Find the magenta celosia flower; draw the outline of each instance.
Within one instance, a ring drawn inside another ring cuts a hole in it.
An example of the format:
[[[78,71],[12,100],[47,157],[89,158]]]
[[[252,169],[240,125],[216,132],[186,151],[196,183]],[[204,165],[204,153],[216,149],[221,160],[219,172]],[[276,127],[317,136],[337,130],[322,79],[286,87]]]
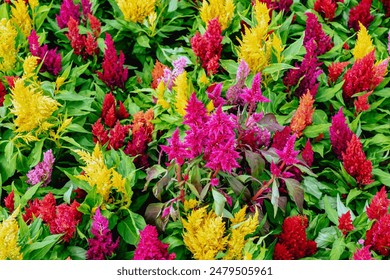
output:
[[[307,164],[308,166],[312,166],[314,159],[314,154],[312,146],[309,139],[308,139],[306,143],[304,148],[303,149],[301,154],[303,159]]]
[[[194,52],[200,59],[202,63],[202,66],[206,71],[208,75],[216,74],[218,70],[219,66],[219,60],[221,56],[222,48],[222,33],[221,26],[217,17],[208,22],[206,32],[201,36],[198,31],[191,40],[191,47]]]
[[[367,231],[366,236],[366,240],[365,244],[371,248],[372,250],[381,255],[386,257],[390,255],[390,214],[386,214],[379,219],[380,220],[375,221],[370,230]]]
[[[271,146],[276,149],[281,150],[284,148],[287,142],[291,135],[291,130],[290,126],[286,126],[280,131],[276,131],[273,137]]]
[[[34,168],[27,173],[27,177],[28,177],[27,183],[31,184],[32,185],[39,184],[37,183],[42,182],[42,186],[47,186],[50,182],[51,180],[51,176],[55,159],[53,155],[52,150],[50,149],[44,153],[44,157],[42,162],[38,163]]]
[[[303,43],[305,47],[312,39],[316,43],[316,47],[315,52],[316,55],[321,55],[325,53],[330,50],[333,46],[333,44],[331,38],[327,35],[325,33],[322,28],[322,26],[319,22],[317,16],[312,13],[308,12],[306,13],[307,17],[306,26],[304,39]]]
[[[320,14],[321,14],[323,18],[327,19],[328,21],[332,21],[335,15],[337,8],[337,4],[335,0],[316,0],[316,1],[314,4],[314,10]]]
[[[158,84],[162,81],[169,90],[171,90],[174,84],[175,79],[182,73],[183,73],[185,68],[187,65],[187,61],[185,57],[179,57],[179,58],[172,62],[173,67],[173,71],[167,67],[163,69],[164,73],[162,77],[158,79]]]
[[[4,85],[2,81],[0,79],[0,107],[3,106],[4,100],[6,93],[7,93]]]
[[[295,94],[299,97],[305,93],[309,90],[311,95],[315,96],[318,90],[319,84],[317,80],[318,76],[322,73],[320,66],[322,63],[318,62],[316,53],[317,45],[314,39],[309,40],[305,45],[306,53],[301,64],[296,64],[294,69],[290,69],[286,74],[283,80],[284,85],[289,89],[294,86],[298,85],[295,90]]]
[[[126,81],[128,77],[128,68],[124,66],[125,58],[123,53],[121,50],[119,56],[117,56],[115,47],[111,35],[108,33],[106,33],[105,44],[106,45],[102,67],[102,72],[97,72],[99,79],[101,80],[112,90],[117,87],[118,87],[123,89]]]
[[[341,107],[336,115],[332,117],[332,123],[330,127],[330,140],[332,147],[333,152],[334,152],[339,159],[342,159],[342,153],[345,152],[348,143],[352,137],[353,133],[348,126],[346,122],[346,119],[343,113],[342,109]]]
[[[79,23],[72,17],[68,20],[67,26],[69,31],[66,35],[70,42],[75,54],[78,55],[82,55],[85,47],[85,37],[80,34],[78,25]]]
[[[272,175],[278,178],[289,178],[294,177],[294,174],[290,173],[292,172],[284,171],[281,168],[281,167],[273,162],[271,162],[270,169]]]
[[[61,237],[65,242],[69,242],[72,237],[76,231],[77,226],[81,220],[82,215],[77,209],[80,204],[74,200],[71,205],[63,204],[56,206],[56,217],[49,222],[50,230],[51,234],[65,234]]]
[[[88,0],[81,0],[81,3],[83,15],[85,19],[87,18],[89,14],[92,14],[92,3]]]
[[[158,238],[158,234],[157,230],[155,226],[147,225],[144,229],[140,231],[140,240],[134,253],[134,260],[173,260],[177,256],[173,253],[169,254],[168,249],[169,245],[161,242]]]
[[[236,84],[230,87],[226,93],[226,97],[228,101],[229,104],[232,104],[243,105],[243,101],[241,97],[244,92],[245,88],[246,90],[245,82],[250,72],[250,69],[247,63],[242,59],[241,60],[237,70],[236,77]]]
[[[66,27],[68,22],[71,17],[77,21],[79,21],[80,17],[80,13],[79,8],[80,10],[80,5],[75,5],[73,1],[74,0],[63,0],[63,1],[60,8],[60,13],[56,17],[57,22],[58,26],[62,29]]]
[[[354,228],[353,224],[352,223],[351,215],[350,211],[348,211],[340,216],[338,220],[339,224],[338,227],[345,236],[348,232],[351,232]]]
[[[294,148],[296,138],[296,134],[293,134],[288,140],[286,143],[286,144],[283,149],[284,150],[280,150],[276,149],[276,152],[280,159],[280,160],[284,162],[286,166],[289,166],[299,162],[299,160],[297,158],[299,151],[295,151]]]
[[[103,260],[107,257],[111,257],[119,244],[119,237],[114,243],[112,236],[112,234],[109,228],[109,224],[108,219],[104,217],[101,213],[100,208],[97,208],[96,212],[94,216],[91,228],[91,232],[95,237],[88,239],[89,247],[87,254],[87,259],[98,260]]]
[[[347,147],[345,151],[346,152],[342,152],[342,158],[344,167],[348,174],[355,178],[358,184],[367,185],[373,182],[372,166],[372,162],[366,158],[366,156],[363,150],[362,145],[358,137],[353,133],[351,140],[347,142]]]
[[[188,155],[187,146],[180,141],[179,130],[177,127],[176,129],[172,135],[171,139],[168,140],[168,146],[161,146],[162,150],[167,153],[168,157],[169,162],[173,159],[180,165],[184,164],[185,159],[189,156]]]
[[[258,1],[267,4],[268,9],[270,9],[274,10],[278,12],[283,11],[286,13],[290,11],[290,8],[293,3],[293,0],[277,0],[279,1],[273,0],[256,0],[256,1],[252,0],[252,4],[256,3]]]
[[[211,149],[207,149],[207,162],[205,166],[215,171],[220,170],[224,172],[231,173],[234,168],[240,167],[237,161],[240,157],[238,152],[235,149],[235,139],[231,138],[225,143],[219,143],[219,145]]]
[[[210,99],[213,101],[213,105],[216,107],[218,107],[221,105],[225,105],[226,101],[225,99],[221,97],[223,83],[217,83],[219,84],[214,84],[209,87],[208,88],[206,91],[209,98]]]
[[[381,0],[383,7],[383,8],[385,12],[386,17],[390,17],[390,2],[387,0]]]
[[[254,78],[252,84],[252,88],[250,89],[245,89],[241,97],[243,101],[249,104],[254,105],[259,102],[269,102],[271,101],[262,95],[261,86],[261,73],[257,73]]]
[[[356,260],[373,260],[370,250],[370,246],[365,246],[360,249],[357,249],[353,256],[353,259]]]
[[[388,213],[388,208],[390,204],[390,200],[389,200],[386,192],[386,188],[383,186],[380,191],[377,192],[369,205],[366,210],[368,218],[372,220],[374,219],[379,220],[380,218]]]
[[[270,143],[271,135],[269,131],[265,128],[260,127],[256,124],[252,125],[247,124],[247,129],[244,130],[241,135],[240,140],[240,146],[247,146],[251,147],[251,150],[254,151],[261,148],[262,147],[268,147]],[[249,118],[251,119],[253,115]]]
[[[361,22],[367,29],[373,20],[374,18],[372,14],[371,16],[370,9],[372,4],[372,0],[362,0],[358,5],[350,9],[349,15],[348,26],[349,28],[353,28],[356,32],[360,30],[359,22]]]

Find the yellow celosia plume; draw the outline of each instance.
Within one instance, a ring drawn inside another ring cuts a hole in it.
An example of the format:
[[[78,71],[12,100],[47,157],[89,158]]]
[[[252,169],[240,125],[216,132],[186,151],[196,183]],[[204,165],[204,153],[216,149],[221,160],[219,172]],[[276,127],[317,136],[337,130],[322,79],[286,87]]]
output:
[[[360,29],[358,33],[357,34],[357,39],[355,47],[353,51],[352,51],[355,61],[364,57],[375,49],[374,45],[373,47],[372,39],[364,25],[359,22]]]
[[[15,40],[17,35],[17,31],[10,21],[4,18],[0,19],[0,72],[5,72],[13,69],[16,61],[17,52],[18,52],[15,44]]]
[[[176,93],[175,98],[175,104],[177,112],[182,116],[185,116],[186,112],[187,103],[188,103],[189,88],[187,78],[187,72],[185,71],[182,73],[175,79],[173,89]]]
[[[117,0],[117,3],[124,16],[125,20],[129,21],[142,23],[144,20],[146,18],[153,13],[154,13],[156,0],[145,1],[143,0]]]
[[[163,81],[161,81],[156,89],[157,97],[157,104],[162,106],[165,110],[166,109],[170,108],[170,106],[169,102],[166,101],[164,97],[164,93],[166,89],[165,85]]]
[[[234,15],[235,7],[233,0],[209,0],[207,1],[203,1],[203,4],[200,10],[200,15],[203,22],[208,23],[211,19],[218,18],[222,30],[225,30],[229,25]]]
[[[20,29],[25,36],[29,36],[31,32],[32,28],[32,21],[29,15],[28,11],[28,7],[25,2],[24,0],[18,0],[13,2],[14,6],[11,9],[12,16],[11,21],[20,28]]]
[[[20,248],[18,244],[18,234],[19,228],[18,224],[16,220],[16,216],[18,215],[19,209],[18,207],[9,218],[0,223],[0,260],[22,260],[22,255],[20,251]]]

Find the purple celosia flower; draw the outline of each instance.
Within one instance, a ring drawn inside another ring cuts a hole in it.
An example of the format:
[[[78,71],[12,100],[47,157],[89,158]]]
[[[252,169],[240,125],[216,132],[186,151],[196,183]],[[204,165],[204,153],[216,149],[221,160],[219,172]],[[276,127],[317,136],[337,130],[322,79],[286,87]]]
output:
[[[157,230],[155,226],[147,225],[140,233],[140,240],[134,253],[134,260],[173,260],[177,256],[173,253],[169,254],[168,249],[169,245],[161,242],[158,238],[158,234]]]
[[[44,153],[44,157],[43,161],[39,163],[31,170],[27,173],[27,177],[28,177],[27,183],[34,185],[39,184],[37,183],[42,182],[42,186],[47,186],[50,182],[51,180],[51,176],[55,159],[53,155],[52,150],[50,149]]]
[[[207,89],[207,94],[209,98],[213,101],[213,104],[215,107],[219,107],[220,105],[224,106],[226,102],[224,98],[221,97],[223,83],[219,83],[211,86]]]
[[[354,253],[353,258],[355,260],[373,260],[370,250],[369,251],[370,246],[365,246],[360,249],[356,249],[358,250]]]
[[[326,35],[322,28],[321,24],[319,23],[318,19],[315,14],[309,12],[305,14],[307,15],[305,34],[303,43],[305,47],[310,40],[314,39],[315,42],[317,47],[316,48],[316,55],[321,55],[325,53],[331,49],[333,45],[331,39],[328,35]]]
[[[330,127],[330,140],[332,147],[333,152],[334,152],[339,159],[342,159],[342,153],[346,150],[348,142],[351,140],[353,133],[348,126],[346,122],[346,119],[343,113],[342,108],[340,108],[339,112],[334,116],[332,118],[332,124]]]
[[[180,141],[179,131],[178,127],[172,135],[171,139],[168,140],[168,142],[169,146],[161,146],[162,150],[168,154],[168,160],[170,161],[174,158],[179,165],[185,164],[184,163],[185,159],[187,158],[189,154],[187,150],[187,146]]]
[[[172,70],[168,68],[164,68],[164,76],[157,80],[159,84],[161,80],[162,81],[163,81],[166,87],[170,90],[171,90],[174,84],[175,79],[182,73],[184,72],[184,69],[187,65],[187,61],[185,57],[179,57],[179,58],[175,60],[172,64],[174,68]]]
[[[299,151],[295,151],[294,148],[294,146],[296,138],[296,134],[293,134],[287,141],[285,146],[284,146],[283,150],[280,150],[276,149],[276,152],[280,159],[280,160],[284,162],[286,166],[288,166],[299,162],[297,158],[297,156],[299,153]]]
[[[83,15],[85,19],[86,21],[88,17],[88,14],[92,14],[92,3],[88,0],[81,0],[81,3]]]
[[[279,150],[282,150],[286,144],[291,134],[291,130],[290,126],[286,126],[280,131],[276,131],[273,137],[272,142],[272,147]]]
[[[389,30],[388,37],[388,52],[390,56],[390,32]]]
[[[261,86],[261,73],[257,73],[254,78],[252,84],[252,88],[250,89],[245,89],[243,94],[241,96],[244,102],[253,105],[259,102],[269,102],[271,101],[262,95]]]
[[[73,1],[74,0],[63,0],[63,1],[60,8],[60,13],[56,17],[57,22],[58,26],[62,29],[66,27],[69,20],[72,17],[74,20],[79,21],[80,17],[80,10],[79,12],[80,5],[75,5]]]
[[[238,67],[236,75],[236,84],[230,87],[227,92],[226,94],[229,104],[238,104],[242,105],[243,103],[241,96],[243,94],[246,87],[245,82],[250,72],[250,69],[247,63],[242,59]]]
[[[88,239],[89,247],[87,254],[87,258],[93,260],[103,260],[107,257],[113,256],[112,255],[119,244],[119,238],[113,243],[112,234],[109,228],[109,224],[108,219],[103,216],[100,211],[98,207],[94,216],[91,228],[91,232],[95,237]]]

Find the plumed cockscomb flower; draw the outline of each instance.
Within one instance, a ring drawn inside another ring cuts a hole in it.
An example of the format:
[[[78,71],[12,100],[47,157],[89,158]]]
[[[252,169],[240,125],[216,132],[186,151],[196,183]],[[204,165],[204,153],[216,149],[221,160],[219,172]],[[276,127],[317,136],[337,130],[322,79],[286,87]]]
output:
[[[342,153],[345,152],[345,151],[347,147],[347,143],[351,140],[353,133],[346,123],[346,118],[343,113],[342,108],[340,108],[340,109],[336,115],[332,117],[332,123],[330,127],[330,140],[332,147],[333,152],[334,152],[339,159],[342,159]]]
[[[333,46],[333,44],[331,38],[327,35],[325,33],[322,28],[322,26],[319,22],[317,16],[312,13],[308,12],[306,13],[307,17],[306,26],[304,40],[303,42],[304,46],[313,39],[315,41],[317,48],[316,46],[315,54],[317,55],[321,55],[325,53],[330,50]]]
[[[328,82],[331,83],[335,83],[341,75],[343,72],[346,66],[349,65],[349,62],[333,62],[328,68],[328,73],[329,71],[328,78]]]
[[[42,162],[38,163],[34,168],[27,173],[27,177],[28,177],[27,183],[34,185],[40,182],[42,182],[42,186],[46,186],[50,183],[51,179],[51,176],[55,159],[53,155],[52,150],[50,149],[44,153],[44,157]]]
[[[241,60],[237,70],[236,77],[236,84],[230,87],[226,93],[226,97],[228,101],[229,105],[230,104],[244,105],[241,97],[245,90],[246,89],[245,82],[250,72],[250,69],[248,65],[243,58]]]
[[[206,71],[208,75],[216,74],[218,70],[219,66],[219,60],[221,56],[222,48],[222,32],[220,24],[217,17],[208,22],[206,31],[202,36],[197,32],[191,39],[191,45],[192,49],[196,55],[201,59],[202,66]]]
[[[366,210],[368,218],[371,220],[375,219],[378,220],[383,216],[387,214],[388,214],[388,208],[390,204],[390,200],[389,200],[387,195],[386,188],[382,186],[381,190],[376,193],[370,204],[367,208]]]
[[[213,19],[218,18],[222,30],[225,30],[229,25],[234,15],[235,7],[233,0],[208,0],[206,1],[202,1],[202,6],[200,9],[200,16],[204,23],[209,23]]]
[[[75,5],[73,1],[74,0],[63,0],[60,9],[60,13],[56,17],[57,22],[58,26],[62,29],[66,27],[68,22],[71,17],[77,21],[79,21],[80,17],[80,5]]]
[[[259,102],[269,102],[271,101],[262,95],[261,86],[261,73],[257,73],[254,78],[252,84],[252,88],[250,89],[245,89],[241,97],[245,103],[256,105]]]
[[[224,172],[231,173],[234,168],[240,167],[237,161],[240,157],[239,153],[235,149],[236,145],[235,144],[235,139],[231,137],[226,143],[221,143],[216,147],[212,149],[209,149],[206,151],[208,160],[205,166],[215,171],[220,170]]]
[[[56,215],[56,201],[54,195],[50,192],[41,200],[39,202],[38,211],[37,213],[39,216],[44,222],[49,224],[55,219]]]
[[[14,210],[14,190],[13,190],[7,195],[8,196],[4,198],[4,202],[5,206],[11,214]]]
[[[173,253],[169,254],[168,250],[169,244],[162,243],[158,238],[158,233],[156,227],[151,225],[147,225],[144,229],[140,231],[140,240],[134,253],[134,260],[172,260],[176,258],[176,255]]]
[[[350,9],[348,22],[348,26],[349,28],[353,28],[356,32],[360,29],[359,24],[360,21],[367,29],[373,20],[374,18],[372,14],[371,16],[370,9],[372,4],[372,0],[362,0],[358,5]]]
[[[107,257],[111,257],[119,244],[119,237],[114,243],[110,229],[109,231],[109,226],[108,219],[104,217],[101,213],[100,208],[97,208],[96,212],[94,216],[91,228],[91,232],[95,237],[88,239],[89,247],[87,254],[87,259],[98,260],[103,260]]]
[[[383,8],[385,12],[386,17],[390,17],[390,2],[386,0],[381,0],[383,7]]]
[[[355,110],[357,114],[361,112],[366,111],[370,109],[370,105],[368,101],[368,97],[374,92],[372,91],[370,91],[366,93],[357,97],[354,101]]]
[[[312,146],[309,139],[308,139],[306,143],[304,149],[303,147],[302,152],[301,154],[303,159],[307,164],[308,166],[312,166],[314,159],[314,154]]]
[[[328,21],[332,21],[335,15],[337,8],[337,4],[335,0],[316,0],[316,1],[314,4],[314,10],[320,14],[321,14],[323,18],[327,19]]]
[[[72,237],[76,231],[77,226],[81,220],[82,215],[77,209],[80,205],[78,202],[74,201],[71,205],[63,204],[56,206],[56,215],[54,219],[49,222],[50,230],[51,234],[65,234],[61,237],[65,242],[69,242]]]
[[[79,22],[72,17],[71,17],[67,23],[68,31],[66,35],[70,42],[75,54],[78,55],[82,55],[83,51],[85,47],[85,37],[80,34],[79,28],[78,26]]]
[[[106,144],[109,140],[109,131],[105,129],[105,128],[101,121],[101,118],[99,118],[92,126],[92,132],[94,144],[95,143],[99,142],[102,145]]]
[[[157,59],[152,72],[152,81],[151,86],[153,89],[157,89],[160,80],[164,75],[164,70],[167,69],[168,69],[168,67],[160,62]]]
[[[111,130],[110,128],[109,136],[109,140],[108,149],[113,148],[111,149],[117,150],[123,147],[125,142],[124,142],[126,137],[129,133],[130,127],[129,125],[121,125],[119,121],[117,121],[115,125]]]
[[[171,139],[168,140],[168,146],[161,146],[162,150],[167,153],[168,157],[169,162],[173,159],[180,165],[184,164],[185,159],[189,156],[188,155],[187,146],[180,141],[179,131],[178,127],[172,135]]]
[[[285,126],[281,131],[276,131],[273,137],[271,146],[276,149],[281,150],[283,149],[291,135],[291,129],[289,126]]]
[[[0,223],[0,241],[1,239],[0,248],[0,260],[23,260],[23,255],[21,251],[20,245],[18,244],[19,230],[19,226],[16,218],[19,213],[19,207],[18,209],[10,215],[7,219],[2,220]]]
[[[128,71],[127,67],[124,67],[125,57],[121,50],[119,56],[117,56],[115,47],[112,38],[110,34],[106,33],[105,44],[106,45],[102,67],[102,72],[97,73],[100,80],[101,80],[112,90],[117,87],[124,88],[125,83],[128,77]]]
[[[383,216],[372,225],[371,229],[367,231],[366,235],[366,239],[365,246],[371,246],[370,249],[381,255],[386,257],[390,255],[390,213]]]
[[[354,227],[352,223],[351,215],[350,211],[348,211],[340,216],[338,222],[339,220],[339,224],[338,227],[344,235],[345,235],[350,232],[354,229]]]
[[[3,106],[4,101],[6,93],[7,93],[4,85],[2,81],[0,79],[0,107]]]
[[[81,0],[81,3],[83,15],[85,19],[87,18],[89,14],[92,14],[92,2],[91,4],[90,0]]]
[[[214,84],[208,87],[206,91],[209,98],[212,102],[214,106],[216,108],[222,105],[222,106],[225,105],[226,101],[225,99],[221,97],[223,83],[217,83],[219,84]]]
[[[276,149],[276,152],[282,162],[283,161],[286,165],[287,166],[292,165],[299,162],[297,158],[299,151],[295,151],[294,148],[294,146],[296,138],[296,134],[294,134],[287,140],[286,144],[282,150],[280,150]]]
[[[308,126],[312,124],[312,120],[315,109],[314,107],[313,109],[314,99],[312,95],[311,95],[309,91],[308,91],[300,97],[299,105],[291,121],[290,126],[292,132],[297,134],[297,138],[301,136],[304,129]]]
[[[173,68],[173,70],[169,69],[168,67],[164,68],[164,75],[159,79],[158,80],[157,84],[158,84],[162,81],[169,90],[172,90],[172,88],[177,77],[184,72],[185,68],[187,65],[187,61],[185,57],[179,57],[179,58],[172,62]]]
[[[353,260],[373,260],[370,250],[370,246],[365,246],[360,249],[357,249],[355,253],[353,255]]]
[[[367,30],[365,26],[359,22],[360,29],[357,34],[357,38],[355,46],[352,52],[355,60],[357,60],[361,59],[373,51],[375,51],[375,48],[373,44],[372,39]]]
[[[308,220],[306,216],[297,215],[299,216],[287,217],[284,221],[282,227],[282,233],[278,237],[278,241],[275,247],[274,254],[274,259],[299,259],[313,255],[317,250],[317,244],[313,241],[307,239],[306,230],[308,226]]]
[[[372,165],[371,161],[367,159],[362,147],[362,145],[358,137],[353,133],[351,140],[347,142],[347,147],[345,151],[346,152],[342,152],[343,165],[348,174],[355,178],[358,184],[367,185],[373,182]]]
[[[274,10],[278,12],[283,11],[287,14],[290,10],[291,5],[293,4],[293,0],[251,0],[252,4],[259,2],[266,3],[268,8],[272,10]]]

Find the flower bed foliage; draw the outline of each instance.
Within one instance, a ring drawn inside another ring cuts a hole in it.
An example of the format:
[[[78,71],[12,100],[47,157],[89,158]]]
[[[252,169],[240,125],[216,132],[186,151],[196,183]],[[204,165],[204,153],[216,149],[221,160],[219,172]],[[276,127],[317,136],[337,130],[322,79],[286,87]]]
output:
[[[206,0],[202,1],[78,0],[49,1],[43,0],[7,0],[0,5],[0,240],[0,259],[365,259],[388,259],[390,252],[390,220],[388,195],[390,158],[390,90],[388,84],[390,5],[386,0]]]

